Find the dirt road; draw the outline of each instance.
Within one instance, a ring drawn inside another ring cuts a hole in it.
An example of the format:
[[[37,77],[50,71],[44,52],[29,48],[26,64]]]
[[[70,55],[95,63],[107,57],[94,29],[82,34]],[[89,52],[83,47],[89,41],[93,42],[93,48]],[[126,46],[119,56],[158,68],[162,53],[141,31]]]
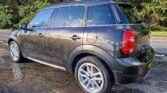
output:
[[[75,80],[74,77],[70,74],[66,72],[59,70],[43,65],[30,61],[25,62],[27,63],[13,63],[11,60],[6,46],[2,44],[0,44],[0,91],[3,93],[82,93]],[[167,64],[165,63],[161,63],[155,62],[155,65],[148,78],[139,82],[131,84],[125,85],[114,85],[114,87],[112,93],[167,93]]]

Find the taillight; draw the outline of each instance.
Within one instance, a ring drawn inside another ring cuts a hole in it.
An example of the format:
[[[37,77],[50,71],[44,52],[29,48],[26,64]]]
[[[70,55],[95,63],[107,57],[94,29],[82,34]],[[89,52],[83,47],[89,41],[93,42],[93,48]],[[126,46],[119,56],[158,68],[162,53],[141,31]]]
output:
[[[122,43],[122,53],[125,55],[129,55],[133,53],[134,52],[135,42],[135,34],[133,30],[127,29],[126,29],[123,34]]]

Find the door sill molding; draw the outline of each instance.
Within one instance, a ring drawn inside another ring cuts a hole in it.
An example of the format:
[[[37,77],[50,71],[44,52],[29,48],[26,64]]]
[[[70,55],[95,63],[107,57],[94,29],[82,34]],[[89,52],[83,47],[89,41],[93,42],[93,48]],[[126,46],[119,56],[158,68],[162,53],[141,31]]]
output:
[[[33,61],[34,61],[41,64],[49,66],[55,68],[65,71],[67,71],[66,68],[59,66],[55,65],[42,61],[29,57],[26,58]]]

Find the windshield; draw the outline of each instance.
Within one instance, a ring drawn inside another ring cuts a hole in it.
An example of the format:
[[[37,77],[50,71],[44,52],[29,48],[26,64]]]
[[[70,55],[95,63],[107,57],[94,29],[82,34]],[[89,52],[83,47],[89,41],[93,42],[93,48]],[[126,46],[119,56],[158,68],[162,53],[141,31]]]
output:
[[[137,10],[133,7],[129,5],[119,5],[121,10],[126,17],[128,19],[129,23],[133,24],[136,23],[140,23],[141,21],[141,19],[137,13]]]

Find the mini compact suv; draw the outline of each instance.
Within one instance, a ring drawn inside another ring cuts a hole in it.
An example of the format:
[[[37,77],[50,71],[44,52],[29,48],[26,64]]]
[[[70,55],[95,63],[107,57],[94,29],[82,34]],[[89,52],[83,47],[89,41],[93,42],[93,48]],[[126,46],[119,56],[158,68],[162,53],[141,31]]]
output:
[[[19,30],[12,31],[8,41],[11,57],[14,62],[21,62],[24,58],[32,60],[39,63],[53,67],[73,73],[75,76],[76,80],[83,91],[87,93],[110,93],[112,88],[112,84],[125,84],[130,83],[141,80],[147,76],[150,71],[152,67],[153,62],[154,52],[150,45],[150,33],[148,28],[145,24],[137,14],[133,5],[125,3],[118,3],[111,1],[102,1],[84,1],[68,2],[50,5],[40,10],[28,25],[22,24]]]

